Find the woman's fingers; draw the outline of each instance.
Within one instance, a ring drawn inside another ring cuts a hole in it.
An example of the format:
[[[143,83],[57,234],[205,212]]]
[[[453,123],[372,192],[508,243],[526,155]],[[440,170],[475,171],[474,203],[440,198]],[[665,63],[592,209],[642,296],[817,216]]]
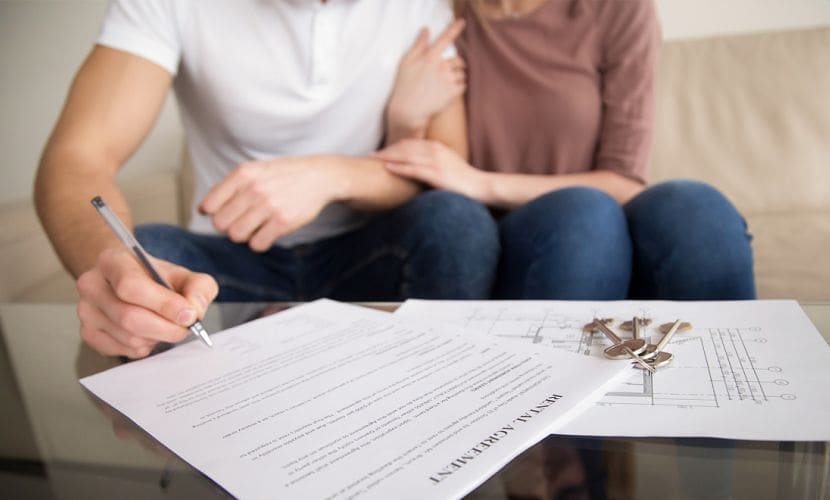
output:
[[[409,163],[404,163],[384,162],[384,167],[393,174],[419,181],[435,187],[435,173],[433,169],[422,165],[417,165]]]
[[[441,57],[445,50],[451,45],[464,29],[465,23],[463,19],[457,19],[445,29],[445,30],[433,43],[428,50],[428,54],[433,57]]]
[[[416,40],[407,52],[402,56],[401,63],[404,64],[410,62],[423,54],[427,49],[429,45],[429,30],[425,27],[420,29]]]
[[[426,165],[434,163],[435,161],[437,149],[436,144],[431,141],[415,139],[408,139],[400,141],[377,152],[373,156],[386,161]]]

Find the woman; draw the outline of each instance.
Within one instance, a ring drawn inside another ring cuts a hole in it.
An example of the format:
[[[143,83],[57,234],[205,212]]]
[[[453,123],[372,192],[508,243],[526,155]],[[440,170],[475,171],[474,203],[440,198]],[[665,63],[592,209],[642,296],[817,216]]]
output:
[[[755,295],[750,242],[744,221],[731,204],[713,188],[699,182],[677,181],[646,187],[646,172],[653,129],[654,74],[659,44],[659,30],[652,0],[534,0],[500,1],[472,0],[456,2],[456,11],[466,22],[466,29],[456,44],[467,65],[467,107],[470,162],[446,147],[425,140],[405,140],[378,152],[392,173],[421,181],[435,188],[458,192],[487,204],[498,221],[502,250],[494,296],[503,298],[588,299],[752,299]]]

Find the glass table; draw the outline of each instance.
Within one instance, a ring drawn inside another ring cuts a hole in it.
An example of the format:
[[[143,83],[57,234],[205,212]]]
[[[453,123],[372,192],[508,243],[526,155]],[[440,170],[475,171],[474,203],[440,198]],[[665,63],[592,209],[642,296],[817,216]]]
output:
[[[80,342],[74,304],[0,304],[2,335],[0,351],[0,498],[122,498],[224,498],[228,496],[221,488],[175,456],[139,428],[87,394],[76,380],[118,364],[118,360],[99,356]],[[475,499],[596,498],[622,499],[767,498],[830,498],[830,453],[826,442],[766,442],[711,439],[574,438],[552,435],[523,453],[468,496]],[[266,306],[255,304],[225,304],[212,307],[204,324],[212,332],[261,315]],[[801,304],[824,337],[830,342],[830,304]],[[286,306],[268,306],[266,313],[274,312]],[[392,303],[373,306],[393,310]]]

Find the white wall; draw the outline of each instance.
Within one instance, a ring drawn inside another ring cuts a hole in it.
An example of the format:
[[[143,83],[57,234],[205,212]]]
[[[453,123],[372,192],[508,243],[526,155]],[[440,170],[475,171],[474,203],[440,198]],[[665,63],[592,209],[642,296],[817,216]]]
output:
[[[66,0],[54,1],[32,0],[0,0],[0,111],[0,202],[26,199],[30,197],[34,175],[41,151],[59,114],[68,89],[76,71],[92,46],[107,5],[107,0]],[[174,169],[181,159],[182,135],[173,100],[171,98],[163,110],[156,127],[138,153],[131,159],[125,172],[125,177]]]
[[[34,174],[41,150],[59,112],[67,89],[76,70],[93,42],[107,2],[103,0],[0,0],[0,142],[0,202],[29,198]],[[740,33],[821,25],[830,25],[830,0],[656,0],[665,39],[696,37],[722,33]],[[181,156],[182,134],[173,102],[168,102],[153,133],[125,170],[127,176],[175,168]]]
[[[660,16],[664,39],[694,38],[718,34],[732,34],[830,25],[830,0],[655,0]]]

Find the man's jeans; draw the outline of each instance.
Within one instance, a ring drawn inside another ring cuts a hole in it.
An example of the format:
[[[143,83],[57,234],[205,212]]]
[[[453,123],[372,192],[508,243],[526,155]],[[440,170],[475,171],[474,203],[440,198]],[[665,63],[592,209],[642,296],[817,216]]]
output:
[[[709,300],[750,299],[755,297],[750,240],[744,220],[728,200],[709,185],[692,181],[672,181],[650,187],[622,207],[603,192],[588,188],[569,188],[546,194],[511,212],[500,221],[502,251],[495,294],[497,298],[584,300],[645,299]]]
[[[152,255],[213,276],[221,286],[218,301],[298,301],[326,297],[347,301],[397,301],[411,297],[441,299],[484,299],[490,296],[498,260],[498,235],[496,225],[486,208],[476,202],[458,194],[435,190],[426,192],[398,208],[379,214],[367,224],[357,230],[325,240],[288,249],[276,246],[264,253],[253,252],[245,244],[236,244],[224,237],[195,234],[174,226],[144,225],[136,229],[137,238]]]

